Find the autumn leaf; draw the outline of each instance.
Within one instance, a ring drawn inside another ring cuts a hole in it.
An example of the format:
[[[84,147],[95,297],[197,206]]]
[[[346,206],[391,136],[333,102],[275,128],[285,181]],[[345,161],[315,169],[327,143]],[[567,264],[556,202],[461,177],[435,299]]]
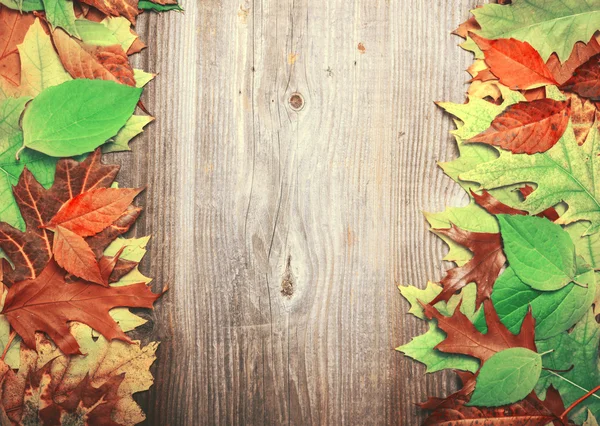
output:
[[[21,62],[17,46],[22,43],[28,30],[34,21],[33,15],[26,14],[24,15],[15,10],[10,9],[5,6],[0,4],[0,44],[0,98],[14,94],[21,81]],[[1,95],[4,91],[4,96]]]
[[[460,289],[472,282],[477,283],[477,297],[476,301],[477,307],[491,295],[493,285],[506,261],[502,248],[500,236],[496,233],[473,233],[453,226],[449,229],[439,229],[435,231],[466,247],[473,253],[473,257],[465,265],[451,269],[441,281],[444,290],[430,303],[434,304],[442,300],[447,300]]]
[[[117,44],[110,46],[95,46],[86,44],[69,36],[66,32],[56,28],[52,34],[53,41],[62,63],[66,69],[73,78],[99,79],[113,81],[135,87],[135,83],[134,72],[130,64],[126,53],[121,46]]]
[[[526,90],[548,85],[556,84],[552,74],[538,53],[529,43],[520,41],[512,38],[508,39],[488,40],[473,33],[469,36],[474,40],[484,53],[486,62],[490,68],[491,73],[499,79],[501,83],[514,90]]]
[[[571,121],[576,140],[579,145],[583,145],[587,139],[593,126],[597,126],[599,121],[598,120],[599,113],[595,105],[589,100],[578,97],[577,95],[571,94],[569,98],[571,102]]]
[[[56,261],[63,269],[72,274],[87,281],[102,285],[106,283],[94,253],[86,242],[83,237],[63,226],[57,225],[53,245],[53,254]]]
[[[108,288],[80,281],[65,283],[65,272],[54,261],[50,261],[43,271],[37,278],[16,283],[9,289],[2,312],[8,319],[11,325],[29,348],[35,348],[35,331],[46,332],[64,354],[71,355],[81,354],[80,348],[73,336],[69,332],[68,322],[79,321],[92,327],[110,340],[117,339],[130,343],[130,339],[119,329],[117,323],[107,314],[110,309],[121,306],[145,308],[152,308],[153,304],[160,294],[155,294],[143,283],[119,287]]]
[[[577,93],[580,97],[595,100],[600,100],[600,54],[598,54],[593,56],[586,62],[577,68],[573,73],[572,77],[561,86],[561,89],[567,91]]]
[[[88,237],[96,234],[102,231],[108,227],[122,216],[134,199],[141,191],[141,189],[115,188],[99,188],[84,192],[70,199],[64,203],[56,214],[46,225],[48,229],[53,230],[60,226],[77,234],[82,237]]]
[[[82,2],[96,8],[108,16],[115,17],[123,16],[129,20],[133,24],[135,24],[136,18],[139,13],[138,6],[138,0],[82,0]]]
[[[568,125],[570,112],[568,101],[555,101],[551,99],[542,99],[529,102],[521,102],[510,106],[493,120],[489,129],[467,140],[466,142],[478,142],[496,146],[507,149],[516,154],[522,153],[531,154],[548,151],[562,137]]]
[[[546,65],[553,75],[558,84],[563,84],[572,77],[574,70],[589,60],[593,56],[600,53],[600,45],[595,35],[592,37],[587,44],[580,42],[576,43],[568,59],[562,64],[555,53],[550,56]]]

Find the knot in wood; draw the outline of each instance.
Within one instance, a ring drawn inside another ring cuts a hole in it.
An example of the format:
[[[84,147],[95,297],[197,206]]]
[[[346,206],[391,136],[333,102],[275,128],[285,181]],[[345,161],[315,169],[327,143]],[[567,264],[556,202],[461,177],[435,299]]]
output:
[[[304,107],[304,101],[303,97],[300,93],[294,92],[290,97],[289,101],[291,108],[295,111],[299,111],[303,109]]]

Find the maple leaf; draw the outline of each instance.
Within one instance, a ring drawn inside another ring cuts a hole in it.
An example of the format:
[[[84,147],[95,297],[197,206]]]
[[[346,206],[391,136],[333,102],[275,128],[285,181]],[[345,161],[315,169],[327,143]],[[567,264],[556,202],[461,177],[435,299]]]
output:
[[[83,193],[110,187],[120,167],[101,164],[101,152],[97,150],[81,163],[68,159],[61,160],[57,163],[54,184],[48,189],[44,188],[27,169],[22,173],[18,183],[12,190],[26,225],[26,231],[22,232],[4,222],[0,222],[0,245],[10,260],[15,269],[5,273],[4,282],[7,286],[14,282],[37,277],[52,256],[53,235],[45,226],[67,201]],[[86,241],[99,259],[104,249],[115,237],[127,231],[140,213],[140,209],[131,208],[120,215],[115,222],[96,236],[88,237]]]
[[[510,106],[493,120],[489,129],[467,140],[466,142],[478,142],[501,147],[517,154],[522,153],[532,154],[546,151],[556,144],[564,133],[569,123],[570,107],[569,101],[556,101],[552,99],[541,99],[528,102],[521,102]]]
[[[429,304],[423,306],[425,314],[429,319],[436,319],[439,328],[445,332],[447,336],[445,340],[436,346],[439,351],[450,353],[467,355],[477,358],[483,363],[493,355],[505,349],[521,347],[537,352],[534,337],[534,321],[531,311],[525,316],[519,334],[513,335],[501,322],[490,300],[488,299],[483,302],[486,322],[488,330],[485,334],[481,333],[458,307],[450,317],[443,316],[437,309]]]
[[[94,46],[86,44],[73,38],[60,29],[55,29],[52,34],[53,41],[62,63],[66,69],[73,78],[101,79],[118,82],[124,84],[136,87],[134,72],[128,60],[127,54],[120,45],[106,46]]]
[[[443,287],[443,291],[430,303],[434,304],[443,300],[447,300],[460,289],[472,282],[477,283],[477,294],[476,305],[478,306],[491,295],[493,285],[506,261],[502,248],[500,235],[496,233],[476,233],[463,230],[452,225],[450,229],[437,229],[436,232],[446,236],[466,247],[473,253],[473,257],[465,264],[450,270],[440,283]]]
[[[82,2],[96,8],[108,16],[114,17],[118,17],[122,16],[128,19],[133,24],[135,24],[136,18],[139,13],[138,4],[138,0],[82,0]]]
[[[588,98],[594,100],[600,100],[600,54],[598,54],[593,56],[586,62],[578,67],[573,73],[572,77],[561,86],[561,89],[576,93],[583,98]]]
[[[484,53],[486,62],[490,68],[491,73],[498,78],[501,83],[514,90],[525,90],[547,85],[556,84],[552,74],[537,51],[528,43],[513,39],[508,39],[488,40],[473,33],[469,35],[474,40]]]
[[[129,338],[122,332],[108,314],[109,309],[122,306],[146,308],[152,308],[154,302],[161,294],[155,294],[143,283],[119,287],[107,288],[81,281],[66,283],[64,271],[54,261],[50,261],[38,278],[17,282],[9,289],[2,312],[29,348],[35,348],[35,331],[46,332],[63,352],[70,355],[81,353],[79,346],[73,336],[69,333],[68,322],[79,321],[92,327],[110,340],[115,339],[131,342]]]

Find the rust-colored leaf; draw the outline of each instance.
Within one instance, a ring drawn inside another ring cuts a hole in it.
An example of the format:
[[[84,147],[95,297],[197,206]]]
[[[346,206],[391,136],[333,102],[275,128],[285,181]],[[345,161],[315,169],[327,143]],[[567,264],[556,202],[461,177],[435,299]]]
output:
[[[109,226],[99,233],[85,239],[94,252],[97,258],[101,257],[104,251],[114,239],[128,231],[129,229],[138,218],[142,210],[141,208],[134,207],[130,206],[122,215]]]
[[[35,17],[31,14],[23,14],[16,10],[9,9],[5,6],[0,4],[0,79],[5,81],[16,87],[20,86],[21,76],[21,69],[19,53],[17,47],[23,40],[29,28],[33,24]],[[4,82],[0,81],[0,88]]]
[[[61,226],[57,226],[54,238],[53,250],[54,258],[59,265],[68,272],[80,278],[93,283],[108,286],[109,271],[105,280],[95,256],[91,249],[83,238],[77,234]]]
[[[26,345],[31,348],[35,348],[35,335],[37,331],[46,333],[65,355],[81,354],[79,346],[69,329],[69,322],[76,321],[86,324],[103,335],[108,340],[118,339],[127,342],[131,342],[107,312],[116,307],[128,307],[151,308],[160,294],[155,294],[143,283],[119,287],[108,288],[82,281],[65,283],[65,272],[52,259],[37,279],[18,282],[9,289],[2,312],[16,332],[20,335]]]
[[[531,154],[545,152],[557,143],[564,133],[569,123],[570,109],[568,101],[557,101],[550,99],[542,99],[529,102],[521,102],[510,106],[494,119],[490,127],[485,131],[471,138],[465,142],[477,142],[497,146],[509,150],[514,153],[524,153]]]
[[[547,85],[557,84],[556,83],[552,74],[537,51],[530,44],[512,38],[506,39],[488,40],[473,33],[470,33],[471,38],[475,41],[485,54],[485,60],[491,71],[500,81],[504,85],[509,87],[514,90],[526,90]]]
[[[577,42],[570,56],[562,65],[557,54],[553,53],[547,61],[547,65],[558,84],[563,84],[570,79],[577,68],[586,62],[593,56],[600,53],[600,45],[595,35],[591,37],[589,43]]]
[[[126,53],[120,45],[108,46],[103,47],[87,45],[82,42],[71,37],[64,31],[58,28],[52,32],[53,41],[62,63],[69,74],[74,78],[99,79],[118,82],[130,86],[135,86],[134,72],[130,64]]]
[[[82,3],[84,3],[94,7],[106,15],[115,17],[122,16],[128,19],[133,24],[135,24],[137,15],[139,14],[138,4],[138,0],[82,0]]]
[[[444,288],[431,303],[435,304],[440,301],[447,301],[459,290],[470,283],[475,282],[477,286],[477,297],[476,302],[478,307],[486,299],[490,297],[494,283],[506,261],[502,248],[501,239],[499,233],[477,233],[463,230],[453,225],[448,229],[437,229],[436,232],[446,236],[463,246],[467,247],[473,254],[472,259],[462,266],[450,269],[440,283]]]
[[[561,89],[567,91],[577,93],[580,97],[590,99],[595,101],[600,100],[600,53],[593,56],[586,62],[578,67],[573,73],[572,77],[561,86]]]
[[[571,121],[577,142],[580,146],[584,144],[591,130],[598,122],[599,113],[594,103],[589,100],[584,99],[574,94],[570,94],[569,97],[571,101]]]
[[[527,215],[528,212],[511,207],[501,202],[495,198],[487,191],[484,189],[480,195],[471,190],[471,195],[477,204],[493,215],[501,214],[520,215]],[[558,212],[552,207],[536,215],[539,217],[544,217],[554,222],[559,218]],[[530,186],[527,185],[519,190],[525,199],[535,190]]]
[[[141,189],[117,188],[101,188],[88,191],[80,194],[66,202],[52,219],[47,223],[47,228],[53,230],[59,225],[83,237],[88,237],[96,234],[107,228],[120,217],[127,209],[133,200],[141,191]]]

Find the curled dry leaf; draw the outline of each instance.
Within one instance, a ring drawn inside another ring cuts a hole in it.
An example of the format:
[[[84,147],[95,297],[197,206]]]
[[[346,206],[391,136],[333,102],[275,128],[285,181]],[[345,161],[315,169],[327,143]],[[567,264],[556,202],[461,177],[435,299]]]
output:
[[[491,126],[485,131],[465,141],[470,143],[477,142],[497,146],[517,154],[523,153],[530,154],[545,152],[554,146],[563,135],[569,123],[570,111],[570,103],[566,101],[557,101],[550,99],[542,99],[529,102],[520,102],[510,106],[492,121]]]

